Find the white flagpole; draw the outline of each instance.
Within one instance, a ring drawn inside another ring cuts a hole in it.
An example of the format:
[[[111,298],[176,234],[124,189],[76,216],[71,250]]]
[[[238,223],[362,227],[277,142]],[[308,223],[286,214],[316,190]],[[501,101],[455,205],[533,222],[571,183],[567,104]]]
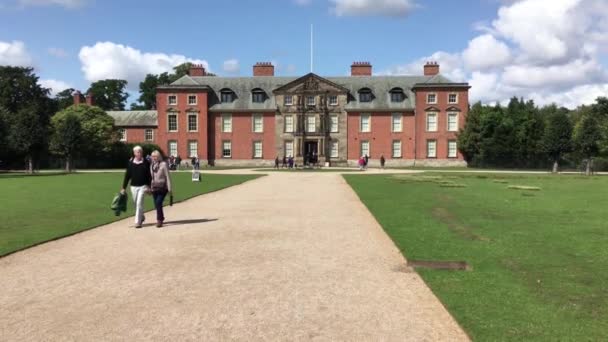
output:
[[[311,24],[311,30],[310,35],[311,33],[310,42],[310,54],[311,52],[310,61],[310,72],[312,73],[314,70],[314,51],[313,38],[314,40],[313,33],[313,24]]]

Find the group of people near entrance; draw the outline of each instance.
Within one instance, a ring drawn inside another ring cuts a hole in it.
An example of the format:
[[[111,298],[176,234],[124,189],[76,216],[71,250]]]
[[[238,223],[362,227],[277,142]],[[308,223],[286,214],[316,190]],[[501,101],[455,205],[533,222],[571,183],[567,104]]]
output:
[[[144,157],[142,147],[136,146],[133,150],[133,158],[130,159],[125,173],[121,190],[122,195],[126,193],[126,189],[130,184],[130,190],[135,206],[135,228],[141,228],[145,220],[144,211],[144,199],[146,195],[151,194],[154,201],[157,217],[156,227],[161,228],[165,220],[163,209],[163,205],[166,195],[172,193],[171,179],[168,165],[163,159],[162,154],[158,151],[152,152],[150,160]]]
[[[284,156],[282,159],[282,163],[278,155],[275,159],[275,169],[286,168],[292,169],[297,166],[293,157],[289,156],[290,157]]]

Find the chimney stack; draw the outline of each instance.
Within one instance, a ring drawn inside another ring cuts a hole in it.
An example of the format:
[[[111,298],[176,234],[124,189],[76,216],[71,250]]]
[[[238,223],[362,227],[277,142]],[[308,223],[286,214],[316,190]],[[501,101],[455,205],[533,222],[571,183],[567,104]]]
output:
[[[93,96],[91,92],[90,92],[86,94],[85,99],[87,105],[90,106],[94,106],[94,100]]]
[[[81,93],[79,92],[81,91],[76,90],[73,94],[73,104],[75,105],[79,105],[83,102],[83,98]]]
[[[253,76],[274,76],[274,67],[271,62],[257,62],[253,67]]]
[[[372,76],[372,65],[368,62],[354,62],[351,66],[351,76]]]
[[[438,63],[434,61],[430,61],[426,63],[424,67],[424,76],[434,76],[439,74],[440,72],[440,67]]]
[[[189,76],[196,77],[201,77],[206,75],[206,73],[205,69],[202,64],[192,64],[190,67],[189,72]]]

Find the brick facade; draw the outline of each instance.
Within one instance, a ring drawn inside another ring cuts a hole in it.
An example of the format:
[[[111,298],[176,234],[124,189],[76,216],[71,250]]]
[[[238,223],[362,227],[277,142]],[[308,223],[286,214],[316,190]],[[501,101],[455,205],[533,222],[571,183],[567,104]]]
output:
[[[156,139],[156,143],[164,150],[166,154],[170,154],[170,143],[174,141],[177,145],[177,155],[183,159],[191,157],[189,151],[189,142],[197,142],[197,154],[202,163],[208,161],[208,144],[209,140],[208,117],[207,92],[200,89],[158,89],[157,94],[158,126]],[[169,130],[169,116],[177,116],[177,130]],[[190,116],[197,117],[197,125],[196,130],[190,130],[188,126],[188,121]],[[196,96],[196,104],[188,104],[189,96]],[[176,96],[176,104],[169,104],[169,96]]]
[[[275,113],[235,113],[229,114],[211,113],[211,122],[210,137],[213,146],[210,151],[210,159],[217,162],[235,160],[274,160],[278,154],[275,148]],[[261,132],[254,132],[253,127],[253,121],[254,115],[258,115],[262,117],[263,127]],[[222,127],[223,116],[230,117],[231,123],[231,132],[223,132]],[[254,158],[254,142],[262,142],[262,156],[259,158]],[[223,142],[230,142],[231,148],[231,157],[223,157]]]
[[[438,87],[419,89],[416,93],[416,129],[417,135],[415,159],[419,160],[438,159],[462,161],[464,158],[458,150],[456,158],[448,158],[448,141],[453,141],[457,140],[458,131],[448,131],[448,113],[456,113],[458,117],[458,130],[464,128],[469,107],[468,94],[468,90],[456,90],[449,88]],[[434,132],[427,131],[427,113],[437,113],[437,130]],[[427,158],[427,141],[432,140],[437,141],[437,158]],[[448,98],[449,94],[457,94],[457,103],[453,104],[448,104]],[[430,94],[435,94],[437,100],[435,104],[427,103],[427,96]]]
[[[371,128],[371,132],[361,132],[361,113],[349,113],[348,118],[348,158],[352,163],[359,159],[362,155],[361,148],[361,142],[365,141],[369,142],[370,150],[369,158],[378,159],[383,155],[387,161],[395,159],[397,161],[414,159],[415,116],[413,112],[381,112],[379,113],[362,113],[370,115]],[[401,157],[393,157],[393,142],[401,142]],[[401,130],[393,132],[393,116],[401,117]]]
[[[196,64],[188,75],[168,86],[162,86],[157,89],[156,120],[140,126],[134,125],[120,127],[127,130],[127,142],[145,142],[145,129],[153,129],[153,142],[157,144],[168,154],[175,154],[185,159],[190,157],[191,147],[196,143],[196,153],[203,163],[218,165],[271,165],[275,157],[287,156],[287,143],[299,163],[306,160],[309,149],[318,154],[320,162],[330,162],[334,165],[355,164],[362,153],[362,142],[368,142],[371,165],[377,165],[380,157],[384,156],[390,166],[404,166],[417,164],[440,165],[465,165],[464,160],[455,143],[459,129],[464,127],[469,105],[468,92],[470,87],[464,83],[454,83],[441,76],[439,64],[430,61],[422,68],[424,78],[403,76],[372,76],[372,65],[367,62],[355,62],[351,67],[351,77],[324,78],[311,73],[299,78],[275,77],[273,64],[259,61],[253,68],[254,78],[227,78],[207,76],[202,66]],[[222,117],[231,117],[231,132],[223,132]],[[258,116],[262,119],[262,132],[255,132],[253,119]],[[369,132],[362,132],[361,117],[369,118]],[[224,156],[224,142],[230,142],[229,156]],[[85,102],[80,93],[74,93],[75,102]],[[261,143],[261,155],[257,155],[255,150],[256,142]],[[188,121],[196,119],[195,130],[190,129]],[[177,127],[169,127],[170,120],[176,120]],[[371,99],[361,94],[372,91]],[[264,92],[264,98],[257,97],[260,90]],[[427,125],[436,126],[435,130],[429,131]],[[287,119],[293,126],[288,132]],[[448,128],[448,115],[453,118]],[[429,151],[434,151],[436,156],[428,156]],[[435,119],[429,121],[429,112]]]

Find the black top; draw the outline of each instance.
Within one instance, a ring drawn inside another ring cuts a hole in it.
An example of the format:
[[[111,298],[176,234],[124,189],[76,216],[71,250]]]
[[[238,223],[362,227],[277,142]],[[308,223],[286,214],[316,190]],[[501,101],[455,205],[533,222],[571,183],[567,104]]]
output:
[[[128,164],[124,178],[122,188],[126,188],[130,180],[131,186],[142,186],[151,184],[151,178],[150,165],[147,160],[143,159],[142,163],[137,164],[130,160]]]

